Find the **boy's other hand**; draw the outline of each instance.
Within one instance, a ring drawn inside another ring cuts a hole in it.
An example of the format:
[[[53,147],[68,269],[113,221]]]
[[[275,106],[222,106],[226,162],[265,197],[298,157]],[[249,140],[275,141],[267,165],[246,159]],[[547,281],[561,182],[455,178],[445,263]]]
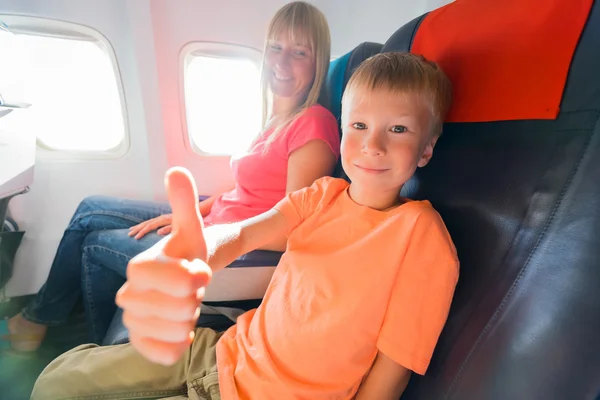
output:
[[[197,191],[193,178],[187,170],[175,167],[166,172],[165,184],[172,209],[172,233],[151,248],[135,257],[129,262],[127,270],[127,281],[119,291],[116,298],[116,304],[124,310],[123,321],[129,332],[131,344],[145,357],[154,362],[166,365],[174,364],[187,349],[193,339],[193,332],[199,313],[199,307],[204,295],[204,288],[210,281],[212,272],[207,263],[207,248],[203,230],[203,221],[198,208]]]

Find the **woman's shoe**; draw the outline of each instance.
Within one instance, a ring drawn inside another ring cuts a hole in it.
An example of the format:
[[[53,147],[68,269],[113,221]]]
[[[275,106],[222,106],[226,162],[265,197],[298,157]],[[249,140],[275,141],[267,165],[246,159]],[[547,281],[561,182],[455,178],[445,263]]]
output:
[[[8,343],[11,348],[20,352],[33,352],[38,350],[45,336],[47,330],[46,326],[33,323],[24,319],[20,313],[15,316],[0,322],[0,338],[3,343]]]

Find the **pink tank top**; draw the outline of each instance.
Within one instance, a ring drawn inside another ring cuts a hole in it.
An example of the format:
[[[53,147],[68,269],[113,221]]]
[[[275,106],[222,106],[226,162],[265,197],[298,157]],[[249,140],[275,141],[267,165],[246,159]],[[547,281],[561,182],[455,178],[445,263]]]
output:
[[[286,194],[287,173],[289,155],[294,151],[312,140],[322,140],[328,144],[334,154],[339,158],[340,146],[340,140],[336,118],[328,110],[318,104],[309,108],[274,140],[263,154],[265,142],[274,129],[267,130],[258,138],[247,153],[240,157],[232,158],[231,166],[236,184],[234,190],[224,193],[215,200],[210,213],[204,220],[206,224],[230,223],[246,219],[260,214],[270,209],[278,203]]]

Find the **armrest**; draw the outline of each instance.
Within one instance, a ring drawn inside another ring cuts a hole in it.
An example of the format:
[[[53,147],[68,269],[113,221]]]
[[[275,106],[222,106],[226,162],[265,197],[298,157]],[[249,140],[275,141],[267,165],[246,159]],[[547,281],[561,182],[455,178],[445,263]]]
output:
[[[226,268],[241,268],[250,267],[273,266],[277,266],[281,257],[283,253],[279,252],[261,250],[257,250],[246,254],[236,260]]]
[[[101,344],[102,346],[123,344],[129,342],[128,331],[122,322],[122,309],[118,308],[105,336]],[[233,322],[225,316],[221,315],[201,314],[196,326],[212,329],[216,331],[224,331],[234,324]]]
[[[204,303],[213,307],[221,307],[246,310],[257,307],[265,292],[276,266],[283,253],[268,251],[253,251],[239,258],[223,270],[219,271],[213,276],[213,280],[207,288]],[[118,309],[113,319],[102,344],[107,345],[124,343],[128,342],[128,333],[122,322],[122,310]],[[203,313],[198,321],[197,326],[207,327],[217,330],[223,330],[231,325],[232,321],[223,315]]]
[[[253,251],[239,258],[227,267],[215,273],[210,284],[206,287],[205,303],[217,303],[262,299],[269,284],[272,276],[282,254],[278,252],[264,251]]]

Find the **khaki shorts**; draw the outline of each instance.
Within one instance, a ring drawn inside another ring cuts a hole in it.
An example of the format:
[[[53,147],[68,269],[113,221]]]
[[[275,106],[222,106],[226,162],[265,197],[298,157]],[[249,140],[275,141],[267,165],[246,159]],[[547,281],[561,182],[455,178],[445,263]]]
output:
[[[209,329],[197,329],[194,341],[183,357],[173,366],[164,366],[150,362],[143,357],[129,344],[112,346],[82,345],[62,355],[47,366],[37,380],[31,397],[33,400],[90,399],[110,400],[115,399],[162,399],[169,398],[201,400],[220,400],[216,358],[216,344],[222,334]]]

